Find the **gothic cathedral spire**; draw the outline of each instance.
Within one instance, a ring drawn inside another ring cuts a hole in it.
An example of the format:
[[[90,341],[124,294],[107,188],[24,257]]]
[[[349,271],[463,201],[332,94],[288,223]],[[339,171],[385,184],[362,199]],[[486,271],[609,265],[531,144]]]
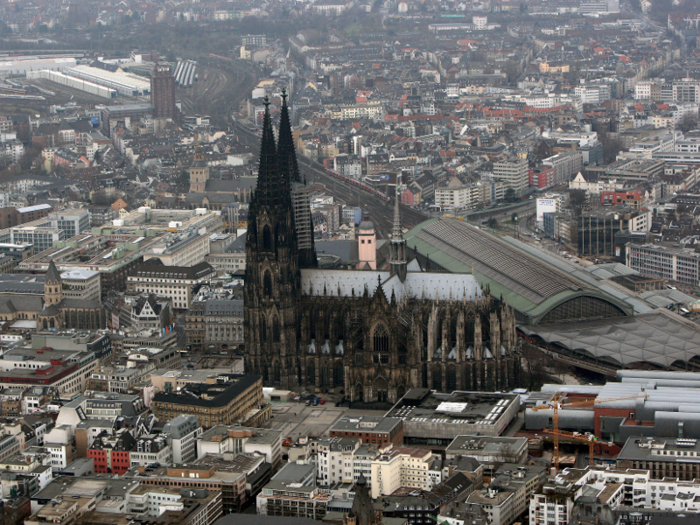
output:
[[[312,268],[317,267],[317,258],[315,250],[313,227],[308,189],[305,183],[301,178],[295,151],[287,102],[288,96],[286,90],[283,90],[278,145],[278,153],[280,174],[288,180],[293,207],[299,254],[299,268]]]
[[[299,270],[299,255],[288,172],[280,165],[279,147],[275,142],[269,111],[269,102],[266,97],[257,186],[250,203],[248,226],[246,237],[246,260],[244,298],[244,326],[246,361],[246,370],[262,376],[265,385],[278,385],[286,390],[296,386],[296,376],[282,374],[282,370],[297,370],[297,333],[296,310],[301,295],[301,278]]]

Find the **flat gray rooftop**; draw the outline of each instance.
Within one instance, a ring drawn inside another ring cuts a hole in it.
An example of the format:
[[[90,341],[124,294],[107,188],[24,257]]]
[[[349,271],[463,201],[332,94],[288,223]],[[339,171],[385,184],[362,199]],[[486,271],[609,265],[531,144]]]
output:
[[[669,367],[673,365],[682,365],[700,354],[700,327],[664,309],[631,317],[624,317],[593,321],[575,322],[564,324],[529,326],[519,327],[527,336],[537,336],[549,343],[557,345],[570,352],[574,358],[596,362],[615,367],[623,367],[643,362],[648,362],[661,367]]]

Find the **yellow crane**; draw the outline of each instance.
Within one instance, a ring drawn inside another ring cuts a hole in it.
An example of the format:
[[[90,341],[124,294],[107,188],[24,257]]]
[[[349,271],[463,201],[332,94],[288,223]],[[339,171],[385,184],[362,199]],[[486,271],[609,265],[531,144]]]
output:
[[[583,434],[578,432],[556,431],[553,429],[545,429],[542,431],[551,434],[556,438],[563,437],[580,441],[584,441],[588,443],[589,451],[589,465],[594,466],[594,449],[595,443],[602,441],[593,434]],[[558,462],[556,467],[558,471]]]
[[[550,402],[545,404],[536,406],[531,408],[532,411],[548,410],[552,408],[553,414],[552,420],[553,428],[553,438],[554,443],[553,460],[554,466],[558,472],[559,466],[559,438],[560,434],[559,423],[559,409],[563,408],[584,407],[590,407],[597,403],[643,398],[645,399],[649,396],[646,394],[635,396],[631,396],[616,398],[599,399],[595,398],[569,402],[564,401],[565,396],[556,393]]]

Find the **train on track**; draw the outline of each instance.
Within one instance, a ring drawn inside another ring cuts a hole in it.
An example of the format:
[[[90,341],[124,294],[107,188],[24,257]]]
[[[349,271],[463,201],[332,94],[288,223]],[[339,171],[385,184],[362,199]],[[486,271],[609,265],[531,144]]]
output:
[[[324,171],[335,178],[337,178],[350,185],[358,187],[375,195],[385,202],[390,202],[390,198],[385,194],[367,184],[352,178],[344,176],[339,173],[329,169],[325,167]]]
[[[327,174],[351,186],[354,186],[364,190],[378,197],[386,203],[392,201],[387,195],[380,191],[365,183],[349,177],[344,176],[337,172],[328,168],[322,168],[315,166],[309,161],[305,161],[300,158],[300,163],[308,164],[309,168],[318,170],[322,169]],[[248,133],[260,137],[261,135],[261,130],[256,127],[248,128],[241,125],[240,127]]]

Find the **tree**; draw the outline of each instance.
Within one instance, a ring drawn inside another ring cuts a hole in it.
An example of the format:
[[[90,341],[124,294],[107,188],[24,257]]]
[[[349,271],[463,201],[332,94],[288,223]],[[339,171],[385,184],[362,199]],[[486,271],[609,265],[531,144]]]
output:
[[[547,360],[545,354],[533,343],[526,341],[522,347],[522,353],[523,369],[525,382],[524,386],[531,391],[538,390],[547,381],[548,375],[546,371]]]
[[[581,209],[587,204],[587,199],[585,190],[575,189],[577,190],[569,190],[569,201],[575,215],[578,216],[581,214]]]
[[[689,131],[694,130],[698,128],[698,119],[696,115],[690,114],[685,114],[681,120],[678,125],[678,129],[685,133]]]
[[[518,218],[518,216],[517,212],[514,212],[512,215],[511,219],[513,223],[517,222]]]
[[[490,217],[487,222],[487,226],[492,229],[496,229],[498,225],[498,222],[496,218],[492,217]]]
[[[599,131],[599,139],[602,143],[603,147],[603,159],[606,164],[613,162],[616,158],[619,152],[626,151],[623,143],[617,139],[611,138],[609,137],[607,131]]]
[[[510,187],[506,189],[505,194],[504,196],[506,201],[511,202],[515,201],[516,199],[516,194],[514,189]]]

